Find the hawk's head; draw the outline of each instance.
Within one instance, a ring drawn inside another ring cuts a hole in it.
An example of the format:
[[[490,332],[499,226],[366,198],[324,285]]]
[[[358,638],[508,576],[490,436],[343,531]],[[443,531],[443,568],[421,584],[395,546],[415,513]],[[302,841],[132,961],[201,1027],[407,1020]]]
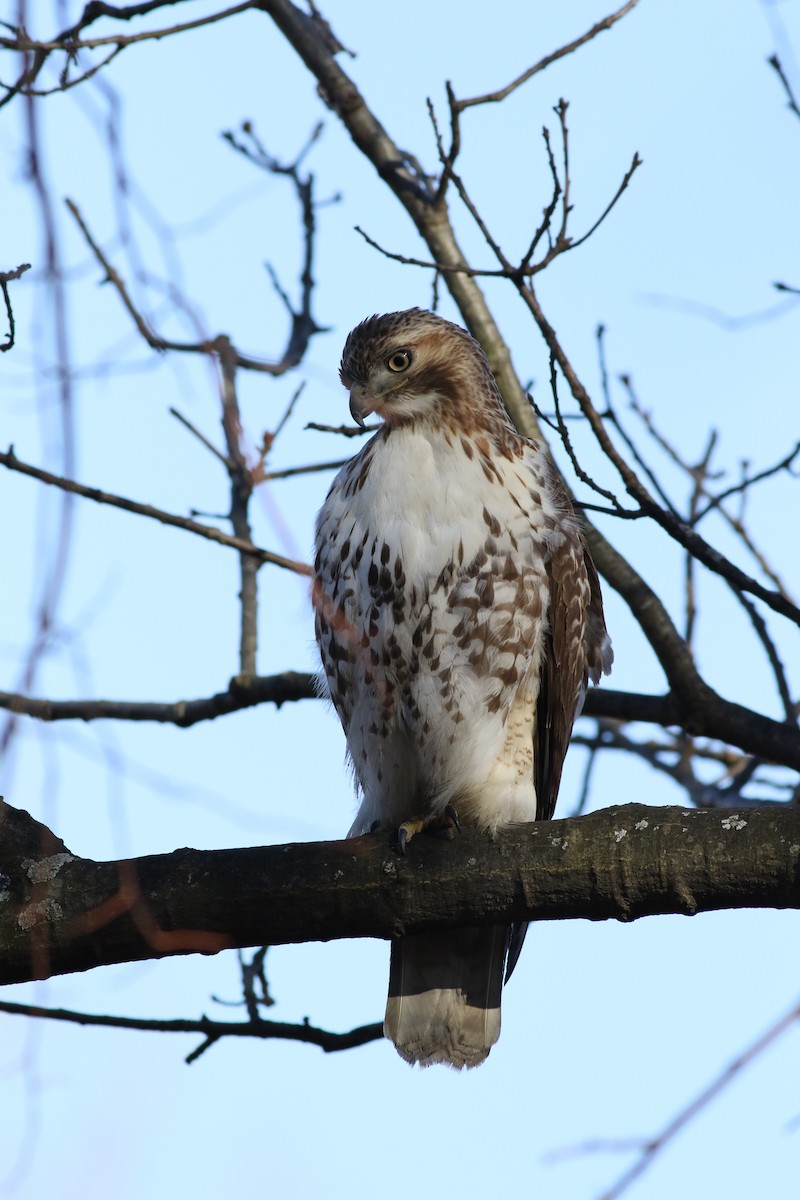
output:
[[[340,381],[350,392],[350,411],[357,423],[363,426],[365,417],[375,412],[392,428],[418,420],[438,421],[446,415],[453,419],[466,405],[474,414],[476,405],[502,411],[498,390],[482,348],[464,329],[425,310],[413,309],[367,318],[350,333],[346,341],[340,367]]]

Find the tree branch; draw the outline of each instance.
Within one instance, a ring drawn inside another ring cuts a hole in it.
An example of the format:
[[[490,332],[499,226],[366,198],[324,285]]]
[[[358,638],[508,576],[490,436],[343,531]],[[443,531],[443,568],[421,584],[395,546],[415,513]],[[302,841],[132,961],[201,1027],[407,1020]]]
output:
[[[637,4],[639,0],[629,0],[623,6],[598,22],[582,35],[540,60],[507,85],[495,91],[474,97],[455,101],[458,112],[473,106],[501,101],[536,74],[541,72],[553,63],[571,53],[593,39],[600,33],[608,30]]]
[[[108,719],[140,722],[144,721],[171,724],[184,728],[264,703],[274,703],[279,707],[286,702],[317,698],[319,694],[314,685],[314,676],[308,673],[288,671],[271,676],[233,677],[227,690],[208,697],[173,702],[121,701],[97,699],[71,700],[55,700],[30,697],[16,693],[0,692],[0,708],[46,721],[75,720],[86,721]]]
[[[229,535],[218,529],[178,515],[95,488],[86,486],[23,462],[16,457],[12,448],[7,453],[0,451],[0,465],[71,493],[139,515],[151,518],[163,524],[182,529],[207,539],[232,548],[263,563],[271,563],[302,575],[311,575],[311,568],[305,564],[267,550],[262,549],[243,539]]]
[[[172,1033],[187,1033],[203,1035],[205,1041],[184,1060],[190,1064],[209,1046],[225,1037],[246,1037],[269,1040],[277,1039],[308,1043],[319,1047],[326,1053],[352,1049],[383,1037],[383,1023],[374,1023],[358,1027],[344,1033],[333,1032],[316,1027],[306,1022],[295,1024],[264,1019],[235,1022],[219,1021],[203,1016],[198,1019],[174,1019],[136,1018],[104,1014],[94,1014],[1,1000],[0,1012],[36,1018],[42,1018],[86,1026]]]
[[[356,937],[392,938],[437,927],[567,918],[632,920],[648,915],[756,907],[800,908],[800,812],[793,808],[739,810],[727,813],[626,805],[567,820],[520,825],[493,840],[469,829],[452,840],[422,834],[413,840],[405,857],[398,856],[384,833],[341,841],[216,851],[177,850],[173,853],[115,862],[85,861],[42,841],[44,828],[23,813],[4,804],[0,809],[0,869],[3,885],[0,907],[0,983],[20,982],[115,963],[190,953],[212,954],[226,948]]]
[[[0,352],[6,352],[13,348],[15,340],[15,322],[8,287],[9,282],[20,279],[24,272],[30,269],[30,264],[25,263],[12,270],[0,272],[0,288],[4,301],[9,330],[6,340],[0,344]]]
[[[588,690],[583,711],[583,716],[688,728],[694,736],[704,736],[735,745],[747,754],[800,771],[800,739],[795,728],[725,700],[708,687],[689,702],[679,694],[654,695],[618,691],[603,687]],[[0,708],[46,721],[110,719],[174,724],[183,728],[264,703],[274,703],[279,707],[286,702],[320,698],[312,674],[289,671],[270,676],[234,676],[227,690],[208,697],[172,702],[135,701],[94,699],[56,700],[0,691]]]

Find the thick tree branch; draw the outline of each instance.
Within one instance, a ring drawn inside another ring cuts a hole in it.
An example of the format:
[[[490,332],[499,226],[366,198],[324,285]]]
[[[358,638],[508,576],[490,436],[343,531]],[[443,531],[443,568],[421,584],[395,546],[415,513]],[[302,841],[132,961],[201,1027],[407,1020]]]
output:
[[[520,826],[493,840],[468,829],[452,840],[420,834],[400,858],[384,834],[341,841],[219,851],[178,850],[174,853],[116,862],[95,862],[74,857],[43,839],[43,828],[26,814],[4,805],[0,811],[0,983],[20,982],[109,964],[190,953],[215,953],[225,948],[354,937],[388,938],[437,927],[531,919],[631,920],[648,915],[753,907],[800,908],[800,812],[793,808],[740,810],[726,813],[626,805],[573,819]]]

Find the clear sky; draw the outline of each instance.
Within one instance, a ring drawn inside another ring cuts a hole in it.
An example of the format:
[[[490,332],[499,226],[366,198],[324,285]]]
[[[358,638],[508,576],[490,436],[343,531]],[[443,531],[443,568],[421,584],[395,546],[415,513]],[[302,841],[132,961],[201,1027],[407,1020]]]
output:
[[[799,997],[797,913],[741,913],[612,924],[554,923],[534,927],[504,1001],[502,1038],[481,1070],[412,1072],[383,1042],[329,1057],[309,1046],[231,1040],[184,1066],[197,1038],[36,1024],[0,1015],[0,1196],[214,1197],[260,1189],[280,1198],[521,1195],[552,1200],[597,1200],[632,1157],[588,1148],[653,1135]],[[323,327],[299,370],[278,380],[243,373],[239,380],[248,445],[275,427],[299,382],[306,387],[269,460],[274,469],[347,456],[353,445],[303,427],[348,417],[336,370],[345,333],[366,314],[431,303],[429,274],[382,259],[353,231],[356,224],[392,251],[421,254],[415,231],[317,96],[314,83],[264,14],[252,13],[188,35],[129,48],[95,81],[36,104],[41,150],[66,273],[78,480],[179,513],[225,511],[227,479],[212,456],[168,411],[174,406],[219,446],[219,401],[209,365],[147,349],[60,202],[70,195],[162,335],[185,339],[227,332],[245,353],[277,358],[288,334],[286,316],[262,265],[268,260],[294,298],[301,245],[295,200],[285,180],[260,174],[219,137],[249,118],[272,154],[290,161],[320,118],[326,126],[309,159],[321,207],[314,312]],[[524,246],[550,196],[541,132],[561,96],[569,101],[575,235],[594,223],[638,150],[645,163],[603,228],[540,277],[540,297],[584,380],[598,394],[595,327],[605,323],[611,376],[627,371],[663,434],[691,460],[701,457],[710,429],[720,430],[717,464],[735,480],[741,459],[769,467],[798,439],[797,306],[771,289],[775,279],[799,286],[800,125],[766,59],[777,50],[799,95],[800,11],[796,2],[645,0],[619,25],[497,105],[465,117],[462,172],[495,234],[512,255]],[[183,731],[163,727],[21,723],[0,775],[1,793],[49,823],[74,853],[95,858],[337,837],[348,829],[353,807],[340,726],[325,705],[310,702],[251,711]],[[42,696],[174,700],[219,692],[237,669],[237,564],[232,551],[78,500],[64,592],[34,690]],[[462,97],[498,87],[610,11],[596,0],[562,4],[408,0],[400,7],[330,0],[322,7],[355,59],[341,59],[396,142],[433,171],[436,155],[424,100],[430,96],[445,121],[444,80]],[[793,1029],[753,1066],[665,1152],[629,1194],[639,1200],[718,1195],[734,1200],[794,1194],[798,1172],[800,1030]],[[24,170],[25,107],[17,102],[0,111],[0,270],[28,261],[35,269],[13,290],[18,346],[0,362],[0,440],[24,459],[60,470],[64,463],[51,315],[41,284],[45,257],[39,207]],[[239,987],[235,955],[131,965],[4,990],[5,998],[140,1017],[228,1016]],[[383,1017],[388,947],[367,941],[275,948],[266,961],[278,1019],[344,1029]],[[55,538],[58,499],[24,478],[0,472],[0,558],[4,568],[0,687],[18,687]],[[723,695],[780,715],[764,665],[725,589],[701,577],[698,658]],[[314,667],[310,608],[305,580],[264,567],[258,672]],[[258,543],[306,559],[331,472],[263,484],[253,505]],[[800,571],[786,544],[798,484],[784,476],[754,493],[747,514],[760,545],[797,595]],[[506,284],[485,287],[522,379],[548,404],[548,361],[536,332]],[[655,529],[603,525],[679,617],[682,559]],[[683,793],[642,766],[606,758],[596,772],[591,804],[683,802]],[[617,597],[606,598],[616,657],[613,687],[659,692],[664,680]],[[30,4],[42,36],[68,25],[82,3]],[[154,28],[217,8],[200,0],[158,12],[133,28]],[[559,813],[575,805],[585,763],[576,748],[566,770]],[[474,229],[459,215],[459,234],[477,262],[491,264]],[[663,457],[647,451],[679,501],[687,486]],[[618,484],[585,440],[579,451],[603,484]],[[797,646],[773,621],[796,685]],[[722,546],[753,570],[743,551],[719,531]],[[0,19],[14,22],[18,4],[2,0]],[[121,157],[109,161],[109,126]]]

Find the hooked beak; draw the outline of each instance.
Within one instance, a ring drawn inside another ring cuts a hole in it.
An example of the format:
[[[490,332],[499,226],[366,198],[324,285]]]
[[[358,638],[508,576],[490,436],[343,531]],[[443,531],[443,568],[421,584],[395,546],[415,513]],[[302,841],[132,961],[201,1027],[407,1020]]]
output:
[[[364,429],[366,417],[376,410],[377,398],[369,392],[364,385],[356,383],[351,387],[349,408],[351,415],[360,428]]]

